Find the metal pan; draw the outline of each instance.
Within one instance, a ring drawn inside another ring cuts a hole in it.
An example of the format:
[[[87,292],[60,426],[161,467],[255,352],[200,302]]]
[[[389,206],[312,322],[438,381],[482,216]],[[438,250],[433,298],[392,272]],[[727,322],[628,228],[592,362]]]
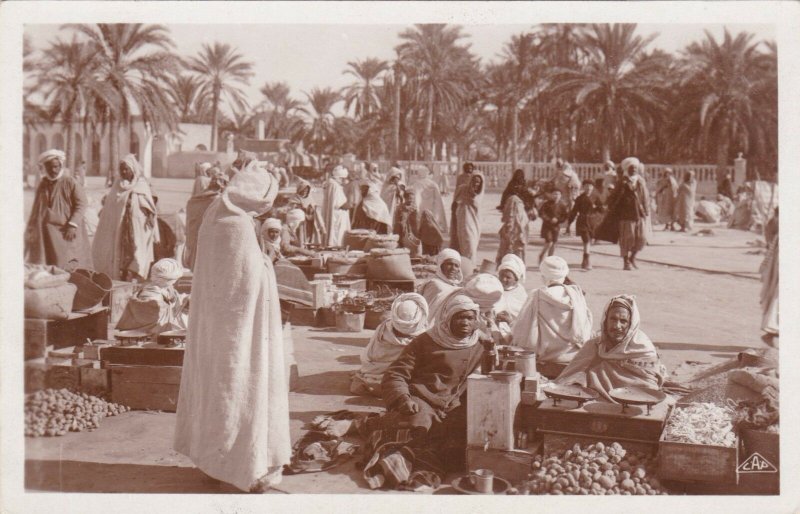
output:
[[[630,386],[612,389],[609,393],[610,397],[622,405],[623,413],[627,407],[633,405],[643,405],[647,406],[647,414],[650,414],[652,406],[662,402],[666,399],[666,394],[659,390],[641,387]]]
[[[550,383],[542,389],[545,395],[549,398],[553,399],[553,404],[557,405],[559,400],[566,400],[575,401],[582,405],[586,402],[596,400],[599,396],[597,392],[591,389],[578,385],[560,385]]]

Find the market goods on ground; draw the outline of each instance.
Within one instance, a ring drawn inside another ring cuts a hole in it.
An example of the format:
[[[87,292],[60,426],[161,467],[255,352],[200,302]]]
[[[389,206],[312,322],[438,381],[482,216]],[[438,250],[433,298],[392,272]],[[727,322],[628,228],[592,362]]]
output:
[[[105,401],[101,398],[83,393],[78,393],[65,389],[46,389],[26,396],[25,407],[25,436],[36,437],[65,435],[68,431],[79,432],[86,429],[91,430],[98,428],[101,420],[108,416],[114,416],[129,411],[129,407]]]

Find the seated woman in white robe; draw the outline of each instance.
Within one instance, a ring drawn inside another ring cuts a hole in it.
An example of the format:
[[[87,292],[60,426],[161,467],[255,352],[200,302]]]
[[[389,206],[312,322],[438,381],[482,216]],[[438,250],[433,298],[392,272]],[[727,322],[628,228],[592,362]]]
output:
[[[160,259],[152,266],[149,279],[135,296],[130,299],[121,317],[116,326],[117,330],[138,330],[153,334],[159,334],[166,331],[179,330],[185,330],[188,324],[189,296],[175,291],[174,284],[183,274],[183,268],[176,259]]]
[[[582,291],[579,286],[564,284],[570,269],[565,260],[557,256],[548,256],[542,262],[540,269],[545,286],[531,292],[512,328],[512,341],[513,345],[536,351],[538,362],[564,365],[571,361],[592,334],[592,315],[587,305]]]
[[[351,392],[362,395],[366,394],[381,397],[381,382],[385,371],[400,355],[409,342],[428,328],[428,306],[425,300],[421,295],[414,293],[406,293],[397,297],[392,304],[390,318],[380,324],[370,340],[361,357],[361,368],[353,376],[351,383]]]
[[[463,275],[461,269],[461,255],[456,251],[452,249],[444,249],[436,256],[436,275],[423,284],[419,292],[425,299],[429,308],[446,297],[450,293],[462,285],[463,279]]]
[[[500,331],[505,341],[511,341],[511,328],[519,315],[528,298],[528,293],[524,286],[526,271],[525,265],[521,258],[514,254],[507,254],[502,259],[497,273],[504,290],[501,299],[496,307],[496,320]]]
[[[640,315],[633,296],[620,295],[611,299],[605,308],[601,333],[588,341],[555,381],[561,384],[577,384],[594,389],[607,401],[615,402],[608,394],[610,390],[620,387],[635,386],[660,390],[664,383],[666,371],[659,358],[656,348],[649,338],[640,328]]]

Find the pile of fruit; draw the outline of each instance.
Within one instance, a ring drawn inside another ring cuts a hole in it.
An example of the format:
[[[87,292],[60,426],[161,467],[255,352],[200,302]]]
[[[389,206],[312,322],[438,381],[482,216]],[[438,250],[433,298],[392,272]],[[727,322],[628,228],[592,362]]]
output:
[[[599,442],[582,448],[578,444],[560,454],[551,454],[545,457],[536,456],[533,465],[533,472],[529,479],[521,484],[517,490],[517,494],[588,495],[664,495],[668,494],[655,476],[656,460],[642,453],[627,452],[618,442],[609,445]]]
[[[26,396],[25,405],[25,436],[33,437],[65,435],[68,431],[79,432],[86,429],[91,430],[98,428],[101,419],[107,416],[113,416],[129,411],[130,407],[108,402],[100,398],[82,393],[76,393],[66,389],[45,389]]]

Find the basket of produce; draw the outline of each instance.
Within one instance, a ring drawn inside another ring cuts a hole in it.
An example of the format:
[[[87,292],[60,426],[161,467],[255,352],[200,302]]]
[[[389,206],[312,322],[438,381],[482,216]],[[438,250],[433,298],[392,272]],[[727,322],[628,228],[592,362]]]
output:
[[[69,282],[75,284],[77,289],[73,304],[73,310],[78,311],[90,309],[101,303],[112,288],[112,280],[104,273],[83,269],[77,269],[69,276]]]
[[[367,270],[367,264],[366,259],[362,256],[350,254],[334,254],[327,257],[326,264],[328,272],[332,274],[363,276]]]
[[[347,296],[333,306],[335,314],[335,325],[338,331],[343,332],[360,332],[364,329],[365,315],[369,299],[367,295],[357,295],[353,296]]]
[[[399,244],[399,236],[396,234],[391,234],[389,235],[374,235],[367,240],[364,247],[364,251],[369,251],[373,249],[396,249]]]
[[[666,480],[728,484],[738,483],[738,443],[733,424],[733,409],[709,403],[677,403],[673,409],[666,423],[659,445],[660,477]]]
[[[371,251],[367,259],[367,278],[383,280],[414,280],[415,276],[411,264],[409,249],[402,248],[400,249],[375,249]]]
[[[364,250],[368,240],[377,234],[374,230],[360,229],[354,229],[345,232],[343,239],[343,245],[353,250]]]
[[[68,318],[73,309],[73,304],[77,290],[77,286],[69,282],[70,273],[53,266],[32,266],[26,265],[24,297],[24,312],[26,318],[54,320],[62,320]]]

